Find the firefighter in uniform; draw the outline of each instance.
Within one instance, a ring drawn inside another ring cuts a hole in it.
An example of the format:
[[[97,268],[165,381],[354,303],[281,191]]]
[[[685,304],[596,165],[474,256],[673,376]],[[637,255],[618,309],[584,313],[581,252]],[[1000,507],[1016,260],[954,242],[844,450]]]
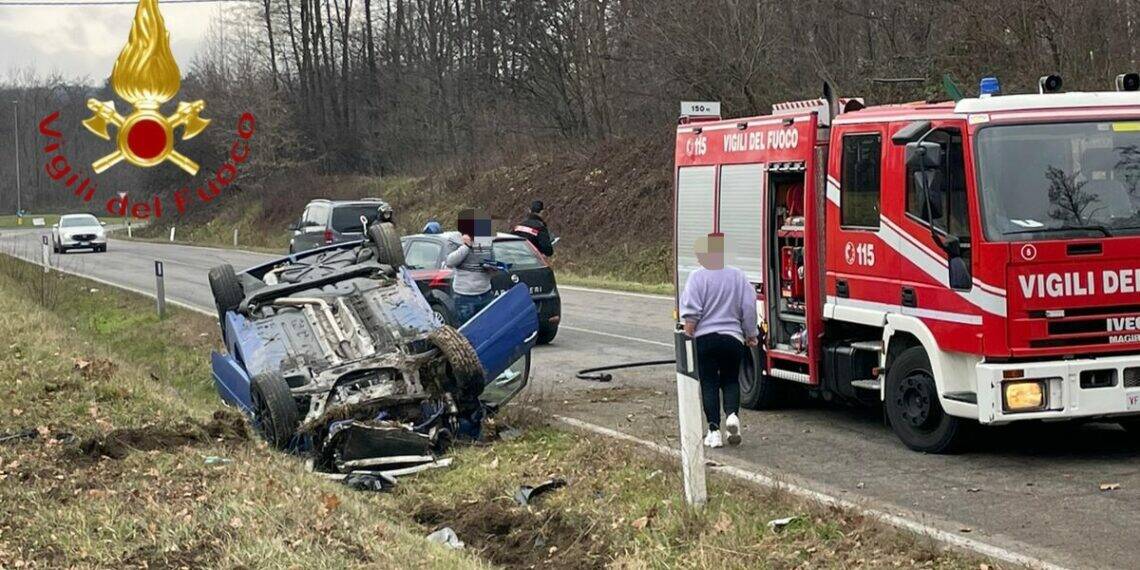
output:
[[[531,203],[530,209],[525,219],[513,228],[512,233],[525,238],[532,243],[539,252],[548,257],[554,254],[552,239],[546,223],[541,214],[545,207],[541,200],[536,200]]]

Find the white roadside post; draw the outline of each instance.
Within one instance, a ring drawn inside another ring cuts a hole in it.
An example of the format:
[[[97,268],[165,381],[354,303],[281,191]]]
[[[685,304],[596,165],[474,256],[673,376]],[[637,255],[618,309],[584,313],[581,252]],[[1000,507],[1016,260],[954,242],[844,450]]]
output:
[[[682,325],[678,324],[674,333],[676,360],[676,368],[682,471],[686,502],[690,507],[703,508],[707,501],[707,492],[705,472],[705,461],[703,445],[703,425],[699,382],[697,375],[694,340],[685,335]]]
[[[124,200],[123,217],[127,230],[128,238],[132,237],[131,233],[131,229],[130,218],[127,214]],[[129,194],[125,191],[120,191],[117,193],[121,202]]]
[[[158,316],[161,321],[164,317],[165,313],[165,300],[164,277],[164,269],[162,261],[156,260],[155,263],[156,289],[156,300]]]
[[[42,248],[42,264],[44,273],[48,273],[50,270],[50,258],[49,239],[47,235],[41,236]]]
[[[170,230],[170,234],[169,241],[174,243],[175,239],[175,227],[171,227]]]
[[[233,234],[233,246],[236,248],[238,245],[238,229],[234,227]]]

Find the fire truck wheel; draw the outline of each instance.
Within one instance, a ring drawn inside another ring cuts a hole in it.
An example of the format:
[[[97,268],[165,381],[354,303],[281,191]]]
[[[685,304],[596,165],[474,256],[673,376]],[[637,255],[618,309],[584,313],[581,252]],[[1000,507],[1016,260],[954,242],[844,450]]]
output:
[[[966,436],[966,426],[961,419],[946,414],[940,404],[929,358],[922,347],[911,347],[902,352],[891,365],[887,374],[884,406],[893,430],[903,443],[913,450],[928,453],[950,453],[959,448]]]
[[[757,374],[749,370],[741,376],[740,386],[741,398],[741,405],[747,409],[762,410],[776,409],[788,405],[791,396],[790,387],[785,382],[762,373]]]

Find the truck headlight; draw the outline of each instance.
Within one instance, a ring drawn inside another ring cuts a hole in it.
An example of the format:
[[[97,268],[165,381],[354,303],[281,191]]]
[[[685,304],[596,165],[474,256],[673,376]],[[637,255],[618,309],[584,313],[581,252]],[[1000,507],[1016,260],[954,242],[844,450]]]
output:
[[[1042,380],[1023,380],[1004,383],[1002,391],[1003,399],[1003,409],[1008,412],[1025,412],[1044,410],[1047,404],[1046,393],[1046,382]]]

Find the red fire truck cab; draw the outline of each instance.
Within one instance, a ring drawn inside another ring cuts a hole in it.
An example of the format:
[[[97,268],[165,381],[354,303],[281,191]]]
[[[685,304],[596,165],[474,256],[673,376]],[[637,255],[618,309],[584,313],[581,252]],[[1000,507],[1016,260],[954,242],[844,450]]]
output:
[[[678,299],[690,273],[699,267],[692,248],[697,237],[713,232],[724,233],[728,259],[755,284],[764,341],[753,356],[755,373],[742,380],[742,399],[748,407],[778,406],[796,383],[826,397],[883,404],[893,430],[911,449],[940,453],[957,447],[972,424],[997,425],[1015,421],[1109,418],[1137,431],[1140,423],[1140,92],[1114,92],[982,96],[941,103],[914,103],[865,107],[860,100],[824,99],[775,105],[771,115],[728,120],[681,117],[675,151],[675,262]]]

